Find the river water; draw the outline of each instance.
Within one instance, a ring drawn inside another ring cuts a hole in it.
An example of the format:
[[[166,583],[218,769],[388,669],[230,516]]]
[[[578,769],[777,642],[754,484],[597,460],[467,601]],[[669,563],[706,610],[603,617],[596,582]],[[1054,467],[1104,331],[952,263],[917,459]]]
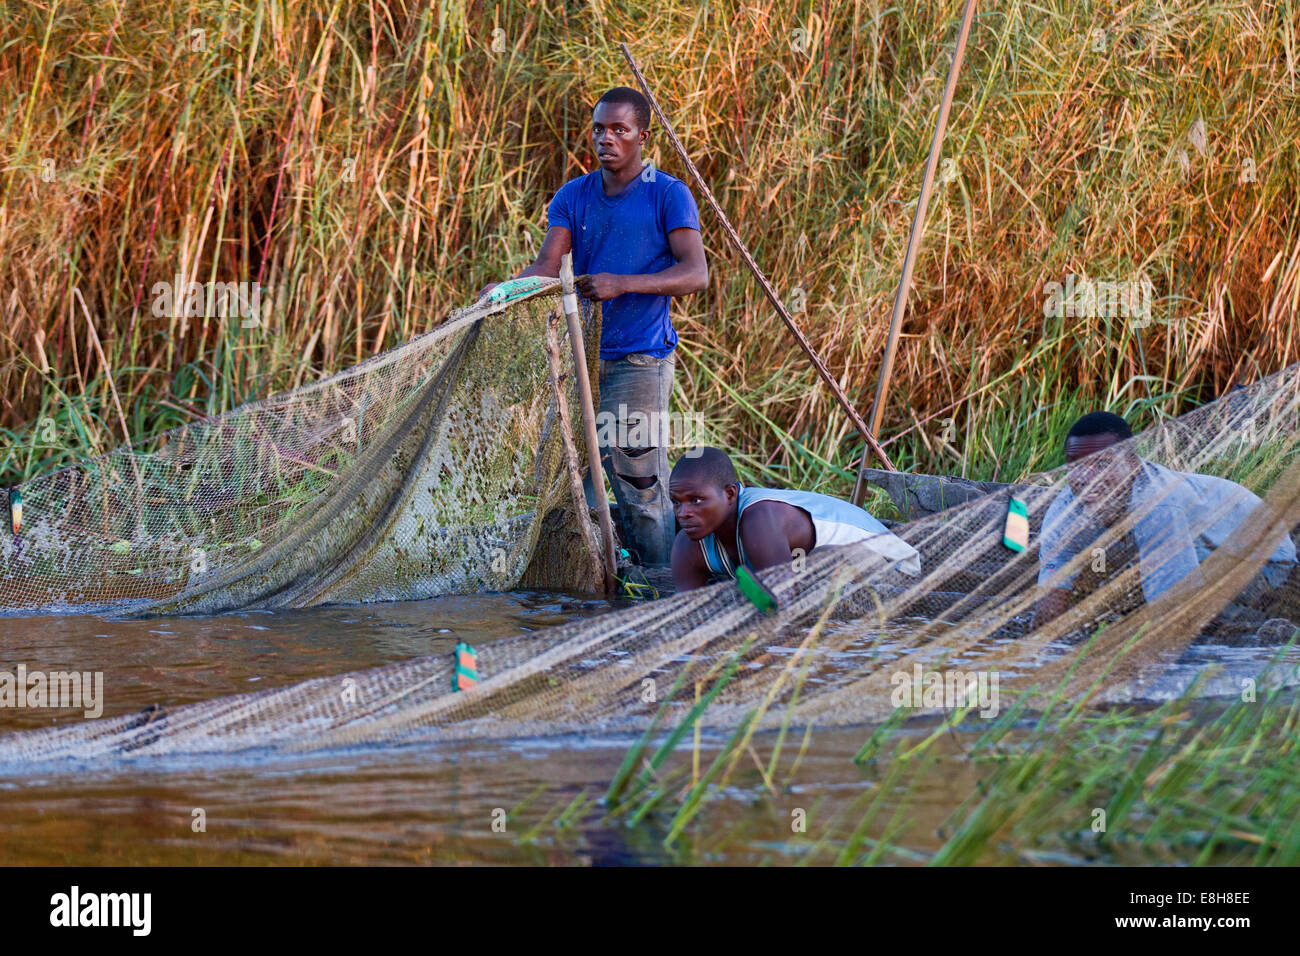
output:
[[[765,782],[757,759],[736,776],[711,811],[718,833],[670,855],[664,846],[664,822],[652,815],[636,825],[605,818],[596,802],[624,760],[631,738],[555,738],[453,745],[361,748],[347,751],[205,762],[192,758],[161,758],[4,771],[0,776],[0,863],[90,865],[324,863],[531,863],[788,862],[797,859],[809,838],[791,821],[810,816],[822,821],[849,813],[881,785],[877,776],[852,761],[871,728],[820,730],[796,763],[797,740],[788,744],[780,778]],[[156,703],[165,708],[431,654],[450,653],[458,639],[480,644],[608,612],[610,603],[553,593],[521,592],[403,603],[142,621],[86,616],[0,618],[0,669],[103,671],[103,716],[132,713]],[[908,850],[891,851],[885,862],[910,863],[941,842],[937,834],[949,812],[971,793],[978,774],[961,760],[962,740],[952,734],[950,769],[907,800]],[[0,707],[0,733],[83,719],[81,712]],[[1187,680],[1210,659],[1248,669],[1259,662],[1259,651],[1204,648],[1182,669]],[[725,740],[705,735],[699,759],[705,768]],[[557,830],[554,820],[577,799],[571,824]],[[677,761],[690,769],[690,740]],[[928,734],[924,723],[903,733]]]

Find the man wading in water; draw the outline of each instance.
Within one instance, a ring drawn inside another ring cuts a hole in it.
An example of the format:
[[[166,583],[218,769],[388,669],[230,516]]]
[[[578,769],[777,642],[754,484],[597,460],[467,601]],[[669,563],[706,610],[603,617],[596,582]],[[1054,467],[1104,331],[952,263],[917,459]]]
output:
[[[668,566],[675,533],[674,516],[668,495],[667,416],[674,371],[674,352],[678,339],[669,317],[670,298],[704,290],[709,279],[697,208],[689,188],[680,180],[644,163],[641,151],[649,136],[650,107],[642,93],[620,86],[603,94],[592,111],[591,140],[601,168],[563,184],[549,205],[547,234],[535,262],[518,276],[558,277],[562,257],[571,251],[579,294],[602,302],[599,422],[617,422],[617,440],[606,442],[607,428],[600,429],[601,459],[615,494],[623,530],[623,541],[649,566]],[[628,437],[639,438],[649,434],[650,445],[629,447]],[[593,476],[587,478],[588,501],[594,504]]]

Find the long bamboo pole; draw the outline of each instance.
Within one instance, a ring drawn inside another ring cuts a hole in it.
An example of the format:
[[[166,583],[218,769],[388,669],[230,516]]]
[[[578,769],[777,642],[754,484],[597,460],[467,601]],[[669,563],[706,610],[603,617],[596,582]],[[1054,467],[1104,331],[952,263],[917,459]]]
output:
[[[578,395],[581,406],[588,461],[593,487],[596,491],[597,512],[604,543],[604,560],[606,572],[605,588],[608,593],[614,590],[617,569],[612,525],[607,496],[604,490],[603,473],[599,458],[593,396],[588,369],[586,352],[578,309],[571,253],[563,255],[560,272],[562,298],[573,354]],[[582,507],[581,502],[575,502],[575,507]]]
[[[902,271],[894,302],[886,346],[871,412],[870,431],[873,439],[878,436],[908,297],[916,257],[921,241],[935,174],[946,129],[946,125],[975,9],[975,0],[967,0],[952,62],[949,70],[923,177],[922,187],[910,234]],[[852,501],[860,506],[864,493],[865,454],[859,466]]]
[[[591,556],[599,557],[602,547],[599,533],[592,523],[584,495],[580,464],[572,429],[572,424],[562,366],[562,349],[557,323],[558,315],[553,313],[546,322],[548,364],[550,368],[552,387],[555,395],[557,419],[559,423],[566,466],[576,521],[585,547]]]
[[[804,334],[795,323],[770,282],[760,269],[688,155],[650,89],[626,43],[620,43],[619,47],[671,144],[696,186],[717,217],[728,239],[756,279],[772,306],[810,360],[815,370],[829,388],[870,449],[888,470],[896,470],[874,436],[817,354]]]

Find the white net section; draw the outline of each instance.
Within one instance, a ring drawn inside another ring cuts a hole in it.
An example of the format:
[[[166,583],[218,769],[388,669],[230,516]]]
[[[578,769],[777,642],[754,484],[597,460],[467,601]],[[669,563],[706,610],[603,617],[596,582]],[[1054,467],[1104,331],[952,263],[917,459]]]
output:
[[[1193,641],[1284,645],[1300,627],[1300,589],[1291,537],[1300,521],[1300,365],[1072,465],[1013,486],[963,489],[964,502],[894,529],[921,554],[922,574],[907,577],[865,546],[815,549],[804,562],[762,572],[780,610],[761,613],[731,584],[720,584],[543,632],[480,646],[478,687],[453,693],[451,655],[427,657],[274,690],[0,738],[0,763],[129,755],[299,750],[419,741],[627,731],[689,718],[698,701],[708,704],[698,722],[714,728],[874,722],[897,708],[901,673],[996,674],[1001,691],[1049,694],[1080,702],[1122,699],[1135,685],[1159,679]],[[398,488],[418,473],[428,502],[481,517],[489,541],[526,510],[502,511],[477,481],[511,489],[516,501],[545,488],[530,454],[517,459],[498,434],[468,447],[451,441],[433,460],[389,452],[390,416],[359,428],[366,474]],[[311,587],[301,587],[294,555],[279,553],[267,527],[287,527],[298,549],[309,550],[315,535],[353,528],[350,520],[319,522],[310,508],[282,526],[267,518],[255,525],[265,542],[251,559],[235,516],[212,541],[233,542],[212,572],[226,582],[212,589],[179,571],[171,607],[219,609],[244,581],[232,566],[261,562],[278,574],[274,591],[341,600],[392,592],[393,561],[386,559],[340,576],[309,560]],[[427,372],[388,403],[408,410],[464,397],[433,418],[462,423],[453,433],[477,433],[465,415],[484,407],[480,392],[439,376],[472,381],[475,340],[462,333],[429,349]],[[37,553],[62,599],[159,596],[94,576],[125,569],[95,525],[107,512],[90,503],[76,517],[76,540],[101,548],[88,559],[53,547]],[[464,559],[465,541],[425,525],[388,542],[357,516],[356,536],[375,554],[418,553],[416,578],[466,588],[496,580],[478,558]],[[1030,546],[1018,553],[1002,541],[1011,497],[1025,502]],[[333,398],[307,431],[337,432],[342,418],[358,412],[356,401]],[[124,459],[114,459],[119,500],[134,520],[136,486]],[[248,463],[278,454],[252,427],[238,431]],[[41,534],[56,543],[70,533],[51,513]],[[155,534],[170,531],[184,509],[173,503]],[[365,488],[349,486],[338,507],[367,498]],[[319,480],[304,463],[291,470],[300,482]],[[512,373],[522,380],[535,374],[521,356]],[[1061,599],[1054,617],[1039,603],[1050,593]],[[268,432],[285,410],[259,419]],[[530,392],[521,388],[512,407],[527,404]],[[267,408],[298,408],[293,396]],[[455,471],[469,462],[474,481]],[[286,448],[306,460],[301,442]],[[413,411],[397,421],[422,421]],[[207,529],[179,526],[193,536]]]

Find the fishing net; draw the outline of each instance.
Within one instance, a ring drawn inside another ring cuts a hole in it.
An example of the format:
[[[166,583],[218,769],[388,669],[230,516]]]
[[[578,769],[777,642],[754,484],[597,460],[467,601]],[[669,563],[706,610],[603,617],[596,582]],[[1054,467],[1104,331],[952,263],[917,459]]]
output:
[[[479,303],[452,316],[436,330],[340,374],[31,481],[9,493],[21,509],[21,529],[0,542],[0,612],[95,609],[153,615],[404,599],[514,588],[528,572],[545,518],[556,509],[573,511],[559,420],[578,404],[560,300],[558,279],[527,284],[515,300]],[[583,299],[582,318],[594,386],[599,339],[599,308]],[[558,392],[551,379],[556,358],[563,381]],[[546,584],[546,567],[539,568],[534,583]],[[563,585],[572,568],[555,568]]]
[[[1084,460],[1012,485],[980,486],[919,477],[881,478],[913,515],[893,530],[921,554],[921,574],[910,575],[864,544],[824,547],[760,575],[779,607],[762,612],[731,583],[716,584],[550,630],[483,643],[478,649],[478,686],[452,692],[453,655],[445,653],[272,690],[0,737],[0,763],[60,758],[282,751],[450,740],[633,732],[688,722],[719,729],[870,723],[888,718],[900,705],[929,713],[957,706],[932,688],[960,690],[959,703],[984,705],[976,686],[987,677],[999,693],[1089,703],[1139,698],[1196,643],[1287,645],[1300,622],[1300,592],[1291,537],[1300,521],[1300,366],[1294,366]],[[1027,546],[1018,552],[1006,542],[1012,499],[1028,521]],[[1061,599],[1055,616],[1037,616],[1044,594]],[[465,493],[465,480],[447,472],[448,496]],[[392,469],[390,481],[401,483],[401,467],[426,468],[413,458]],[[467,584],[488,574],[478,567],[456,581]],[[449,342],[436,352],[442,362],[462,343]],[[475,374],[466,357],[458,365],[461,376]],[[492,513],[494,530],[510,518]],[[537,374],[519,363],[514,374]]]

